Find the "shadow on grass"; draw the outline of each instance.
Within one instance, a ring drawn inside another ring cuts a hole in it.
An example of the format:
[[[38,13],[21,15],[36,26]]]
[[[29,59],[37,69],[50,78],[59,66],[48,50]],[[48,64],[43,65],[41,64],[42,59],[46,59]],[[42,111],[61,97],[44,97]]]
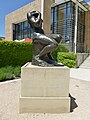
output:
[[[71,98],[70,108],[70,112],[73,112],[74,109],[78,107],[77,103],[75,102],[76,98],[72,97],[69,93],[69,97]]]

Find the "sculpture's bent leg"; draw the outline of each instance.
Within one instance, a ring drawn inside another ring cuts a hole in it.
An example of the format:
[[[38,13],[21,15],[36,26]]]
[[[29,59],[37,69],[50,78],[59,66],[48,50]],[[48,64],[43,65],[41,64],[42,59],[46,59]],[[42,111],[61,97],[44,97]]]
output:
[[[52,34],[51,33],[50,38],[55,40],[59,43],[57,44],[60,44],[62,40],[62,38],[60,34]]]
[[[46,36],[42,34],[36,33],[34,33],[34,37],[33,41],[34,45],[35,43],[39,43],[43,45],[41,46],[44,46],[42,50],[40,50],[40,52],[33,57],[33,61],[35,61],[31,63],[33,64],[37,64],[37,63],[41,64],[43,62],[49,64],[47,63],[51,64],[55,63],[54,59],[51,57],[50,52],[54,50],[58,47],[58,43],[53,39],[49,38]],[[46,57],[47,55],[47,59]]]
[[[40,57],[41,57],[46,54],[54,50],[58,47],[58,44],[52,44],[45,46],[42,50],[38,55]]]

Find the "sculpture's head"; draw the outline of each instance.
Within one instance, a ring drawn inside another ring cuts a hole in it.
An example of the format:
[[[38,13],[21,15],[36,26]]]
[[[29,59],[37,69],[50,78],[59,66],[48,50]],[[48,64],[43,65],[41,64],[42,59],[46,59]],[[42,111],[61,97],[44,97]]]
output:
[[[42,24],[43,20],[41,18],[41,13],[38,11],[33,11],[28,13],[27,12],[27,17],[28,21],[32,27],[36,27],[37,28],[42,27]]]

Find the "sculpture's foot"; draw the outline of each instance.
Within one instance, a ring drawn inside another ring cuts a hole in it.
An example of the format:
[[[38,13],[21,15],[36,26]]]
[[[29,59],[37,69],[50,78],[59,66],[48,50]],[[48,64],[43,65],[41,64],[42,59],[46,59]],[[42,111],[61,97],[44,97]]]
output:
[[[65,65],[61,63],[58,63],[54,60],[50,59],[49,58],[48,63],[53,65],[54,66],[59,66],[63,67]]]
[[[42,58],[39,58],[39,56],[34,56],[36,57],[33,57],[32,61],[32,65],[40,66],[45,67],[59,66],[63,66],[61,67],[65,66],[61,63],[58,64],[54,59],[50,59],[46,56],[44,56],[42,60]]]
[[[52,57],[50,53],[47,53],[49,54],[41,57],[40,58],[40,59],[48,63],[48,64],[52,64],[54,67],[54,65],[56,62],[53,57]]]
[[[48,64],[48,63],[38,58],[33,58],[32,61],[32,65],[40,66],[44,67],[48,67],[49,65],[49,67],[53,65],[52,64]]]

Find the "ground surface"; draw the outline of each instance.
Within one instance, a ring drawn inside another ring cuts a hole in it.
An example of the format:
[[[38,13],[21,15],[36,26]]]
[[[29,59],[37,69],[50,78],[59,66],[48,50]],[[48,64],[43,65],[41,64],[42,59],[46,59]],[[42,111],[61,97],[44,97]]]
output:
[[[19,101],[21,81],[19,78],[18,80],[6,83],[0,83],[0,120],[90,120],[90,82],[88,81],[84,81],[75,79],[71,79],[70,82],[70,93],[72,97],[72,108],[73,112],[60,114],[46,114],[48,113],[42,114],[38,114],[40,113],[35,114],[29,113],[31,114],[25,113],[27,114],[19,114]]]

